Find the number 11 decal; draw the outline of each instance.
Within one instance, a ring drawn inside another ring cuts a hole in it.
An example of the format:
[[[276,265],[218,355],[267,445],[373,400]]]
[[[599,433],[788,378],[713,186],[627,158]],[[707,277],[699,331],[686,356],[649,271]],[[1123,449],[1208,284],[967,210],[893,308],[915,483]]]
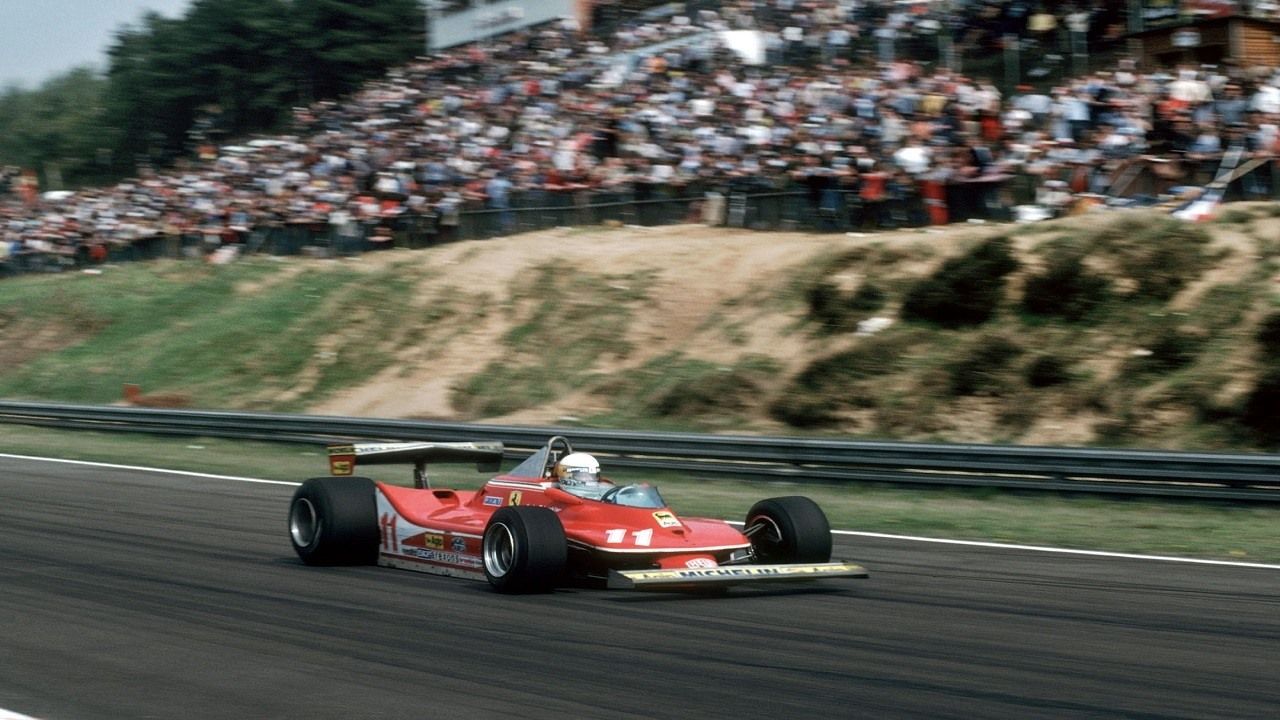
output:
[[[650,528],[631,532],[636,546],[650,546],[652,537],[653,530]],[[610,544],[620,544],[624,542],[628,531],[624,528],[612,529],[606,531],[606,542]]]

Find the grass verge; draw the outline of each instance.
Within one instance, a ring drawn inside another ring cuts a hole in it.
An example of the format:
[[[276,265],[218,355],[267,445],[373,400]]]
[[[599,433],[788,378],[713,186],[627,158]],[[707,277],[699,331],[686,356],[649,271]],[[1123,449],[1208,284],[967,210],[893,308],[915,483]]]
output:
[[[835,528],[923,536],[1280,564],[1280,506],[1181,501],[1131,500],[1046,494],[1018,494],[994,490],[928,490],[856,485],[821,485],[698,478],[670,473],[610,472],[605,458],[606,474],[621,482],[649,481],[659,486],[670,505],[683,514],[739,519],[757,498],[803,493],[822,505]],[[223,439],[158,437],[139,434],[62,431],[16,425],[3,425],[1,452],[293,481],[327,473],[323,447]],[[441,466],[432,469],[435,485],[474,488],[487,478],[466,466]],[[381,481],[407,483],[411,474],[407,466],[375,466],[359,471]]]

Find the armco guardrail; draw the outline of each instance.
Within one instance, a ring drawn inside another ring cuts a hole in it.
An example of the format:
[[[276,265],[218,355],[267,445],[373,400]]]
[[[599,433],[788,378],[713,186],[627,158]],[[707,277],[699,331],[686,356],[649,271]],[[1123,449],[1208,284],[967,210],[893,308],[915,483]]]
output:
[[[433,440],[498,440],[513,450],[540,447],[551,434],[567,435],[576,446],[607,457],[612,465],[672,470],[705,475],[723,475],[795,481],[862,482],[944,486],[978,486],[1148,496],[1170,496],[1280,502],[1280,455],[1147,451],[960,444],[933,444],[623,431],[557,427],[531,427],[285,414],[173,410],[0,401],[0,422],[67,428],[298,442],[323,442],[336,439]]]

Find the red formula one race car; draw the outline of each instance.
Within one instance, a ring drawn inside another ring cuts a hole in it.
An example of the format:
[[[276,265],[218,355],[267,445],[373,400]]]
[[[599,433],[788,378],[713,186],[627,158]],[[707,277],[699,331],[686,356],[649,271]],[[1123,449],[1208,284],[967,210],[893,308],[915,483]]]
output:
[[[301,485],[291,501],[288,526],[293,547],[302,560],[311,565],[374,564],[451,576],[484,579],[501,592],[542,592],[569,583],[603,583],[610,588],[646,590],[690,589],[749,583],[796,581],[838,577],[867,577],[866,570],[855,564],[830,561],[832,542],[827,517],[809,498],[794,496],[760,500],[749,510],[743,530],[720,520],[676,516],[651,484],[617,485],[601,476],[598,462],[590,455],[574,452],[566,438],[556,436],[509,472],[494,477],[476,492],[431,488],[426,475],[427,463],[474,462],[479,470],[497,471],[504,452],[501,443],[364,443],[329,447],[332,477],[312,478]],[[415,467],[414,487],[398,486],[351,476],[357,464],[412,463]]]

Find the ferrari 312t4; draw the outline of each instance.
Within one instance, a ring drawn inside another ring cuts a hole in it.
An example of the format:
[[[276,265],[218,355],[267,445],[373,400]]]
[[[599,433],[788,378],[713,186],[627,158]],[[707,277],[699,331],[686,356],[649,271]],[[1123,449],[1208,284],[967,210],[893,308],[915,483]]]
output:
[[[338,444],[329,448],[331,476],[309,479],[298,488],[289,507],[288,523],[291,542],[300,559],[311,565],[371,564],[488,581],[495,590],[511,593],[544,592],[569,583],[594,583],[617,589],[668,590],[867,576],[866,569],[853,563],[831,561],[832,538],[824,511],[806,497],[792,496],[760,500],[748,510],[742,529],[718,519],[677,516],[650,484],[617,485],[600,476],[598,463],[589,455],[574,452],[567,439],[557,435],[511,470],[492,478],[476,491],[431,488],[426,476],[428,463],[475,462],[478,470],[497,471],[504,454],[501,443],[448,443],[411,442]],[[355,466],[375,463],[411,463],[415,467],[413,488],[354,477]]]

